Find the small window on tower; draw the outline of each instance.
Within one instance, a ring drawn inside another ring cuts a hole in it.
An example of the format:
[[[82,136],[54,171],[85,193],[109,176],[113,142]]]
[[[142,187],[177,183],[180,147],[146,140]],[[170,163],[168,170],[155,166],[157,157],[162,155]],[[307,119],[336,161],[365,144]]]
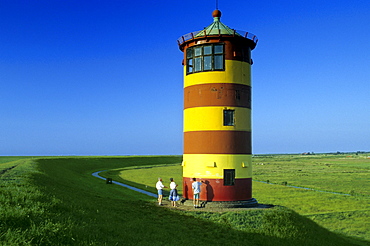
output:
[[[224,169],[224,186],[231,186],[235,185],[235,169]]]
[[[224,119],[223,125],[226,126],[234,126],[235,124],[235,110],[224,110],[223,113],[224,114],[223,121]]]

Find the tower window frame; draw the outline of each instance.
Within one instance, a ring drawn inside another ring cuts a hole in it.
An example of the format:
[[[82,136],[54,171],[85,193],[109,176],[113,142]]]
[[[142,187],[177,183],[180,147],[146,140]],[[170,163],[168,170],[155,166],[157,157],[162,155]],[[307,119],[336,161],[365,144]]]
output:
[[[235,110],[231,109],[224,109],[223,112],[223,126],[235,126]]]
[[[224,179],[223,177],[224,182],[224,186],[234,186],[235,184],[235,169],[224,169]]]
[[[199,72],[220,71],[225,71],[225,64],[224,43],[211,43],[209,44],[205,44],[193,46],[186,49],[186,66],[187,68],[186,75]]]

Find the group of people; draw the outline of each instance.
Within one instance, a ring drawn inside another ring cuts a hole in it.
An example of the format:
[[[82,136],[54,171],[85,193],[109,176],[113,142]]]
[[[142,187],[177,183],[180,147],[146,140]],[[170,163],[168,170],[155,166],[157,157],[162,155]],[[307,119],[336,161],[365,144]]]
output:
[[[201,186],[204,181],[199,182],[195,179],[197,178],[193,178],[192,186],[193,194],[193,202],[194,208],[198,208],[200,207],[199,200],[201,190]],[[180,199],[177,192],[177,186],[178,186],[175,182],[173,178],[170,178],[170,192],[169,199],[171,202],[171,206],[176,207],[177,207],[176,201]],[[162,184],[162,178],[158,178],[158,180],[156,184],[156,188],[158,191],[158,203],[161,207],[162,204],[163,196],[163,188],[168,188]]]
[[[177,207],[176,201],[180,200],[179,199],[177,192],[177,186],[178,186],[175,182],[173,178],[170,178],[170,194],[169,199],[171,202],[171,206],[176,207]],[[156,183],[156,187],[158,191],[158,202],[160,206],[162,205],[163,195],[163,188],[167,188],[167,187],[163,185],[162,180],[161,178],[158,178],[158,182]]]

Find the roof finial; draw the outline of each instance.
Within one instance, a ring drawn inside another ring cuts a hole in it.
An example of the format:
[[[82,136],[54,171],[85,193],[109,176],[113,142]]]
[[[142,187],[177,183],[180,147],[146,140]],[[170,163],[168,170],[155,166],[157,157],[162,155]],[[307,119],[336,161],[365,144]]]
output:
[[[217,9],[213,11],[212,14],[213,17],[221,17],[221,11],[220,11]]]
[[[216,0],[216,10],[218,10],[218,0]]]

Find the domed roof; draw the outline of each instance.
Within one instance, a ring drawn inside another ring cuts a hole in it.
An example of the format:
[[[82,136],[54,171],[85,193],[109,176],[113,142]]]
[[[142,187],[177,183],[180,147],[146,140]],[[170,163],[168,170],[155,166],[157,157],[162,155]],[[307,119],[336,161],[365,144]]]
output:
[[[221,15],[221,11],[217,10],[214,10],[212,14],[213,18],[213,23],[211,24],[207,27],[202,30],[189,33],[182,36],[177,40],[178,44],[179,45],[181,50],[184,43],[188,42],[189,40],[200,39],[207,37],[214,36],[212,37],[219,36],[226,36],[239,37],[247,39],[251,41],[250,45],[251,49],[254,49],[258,41],[258,38],[253,33],[238,30],[238,31],[232,29],[220,21]]]
[[[233,29],[224,24],[220,21],[221,15],[221,11],[217,10],[214,10],[212,14],[214,20],[212,24],[211,24],[203,30],[198,33],[195,37],[200,37],[206,35],[219,35],[224,34],[229,35],[233,35],[242,36],[239,34]]]

